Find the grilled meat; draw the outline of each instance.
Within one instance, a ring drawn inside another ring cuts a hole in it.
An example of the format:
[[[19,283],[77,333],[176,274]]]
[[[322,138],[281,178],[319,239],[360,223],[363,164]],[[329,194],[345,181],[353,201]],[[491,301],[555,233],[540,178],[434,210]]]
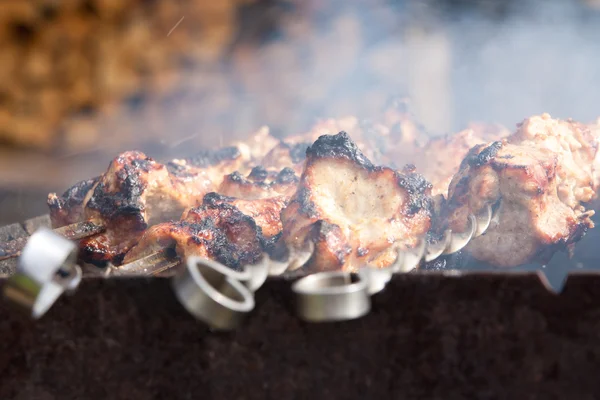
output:
[[[245,215],[252,218],[261,231],[262,235],[265,239],[273,239],[281,233],[282,229],[280,214],[283,208],[287,205],[289,198],[282,196],[249,200],[225,196],[214,192],[208,194],[204,197],[203,204],[207,206],[215,207],[219,204],[228,204],[234,207]]]
[[[299,175],[301,174],[303,165],[305,158],[306,149],[310,146],[311,142],[290,143],[282,141],[276,146],[271,149],[261,161],[261,166],[268,170],[279,170],[283,168],[290,168]]]
[[[597,141],[585,126],[568,121],[556,120],[545,114],[527,119],[520,125],[516,133],[504,140],[474,147],[463,160],[459,171],[452,180],[449,191],[449,199],[443,210],[450,228],[459,231],[464,230],[469,213],[477,213],[490,204],[499,204],[497,224],[490,227],[485,234],[471,241],[466,249],[477,259],[499,267],[510,267],[534,261],[547,261],[554,251],[574,243],[594,224],[589,220],[594,211],[586,211],[582,203],[592,199],[597,188],[596,170],[598,163]]]
[[[124,263],[134,261],[166,248],[174,248],[178,256],[183,259],[190,256],[198,256],[213,259],[233,269],[240,269],[243,265],[256,263],[262,255],[264,240],[261,229],[253,218],[244,213],[227,199],[220,199],[217,194],[214,199],[208,198],[201,206],[185,211],[180,221],[163,223],[150,227],[137,244],[127,254]]]
[[[159,164],[141,152],[125,152],[111,162],[106,173],[93,182],[81,183],[66,192],[63,198],[50,194],[48,200],[53,227],[60,227],[78,221],[89,220],[106,227],[106,232],[81,241],[80,246],[82,259],[90,263],[103,264],[108,261],[119,263],[121,257],[134,244],[148,226],[165,221],[178,218],[185,209],[200,203],[204,194],[217,188],[226,172],[240,167],[244,161],[236,148],[227,148],[214,152],[206,152],[188,160],[175,160],[166,165]]]
[[[79,182],[66,191],[60,196],[54,193],[50,193],[47,201],[49,206],[51,219],[54,227],[59,227],[75,223],[85,219],[83,204],[88,193],[97,183],[100,177],[90,179]]]
[[[462,161],[472,147],[492,141],[499,140],[508,135],[508,131],[501,129],[490,129],[484,126],[478,126],[473,128],[466,129],[458,133],[431,139],[422,145],[417,143],[410,145],[406,143],[392,147],[386,154],[390,161],[402,162],[415,166],[417,171],[427,178],[432,184],[432,196],[441,195],[446,197],[449,185],[453,177],[458,171]]]
[[[287,207],[282,211],[283,239],[287,245],[303,249],[306,241],[314,241],[315,252],[307,267],[318,270],[355,269],[367,260],[378,266],[389,265],[394,257],[390,248],[392,243],[407,247],[415,246],[420,238],[429,230],[431,214],[430,184],[419,175],[412,173],[405,175],[388,168],[373,165],[351,140],[347,133],[341,132],[336,135],[322,135],[307,151],[305,166],[298,188]]]
[[[291,168],[287,167],[278,172],[276,171],[269,171],[261,166],[254,167],[249,175],[245,177],[237,171],[224,177],[223,181],[219,187],[218,193],[228,196],[233,197],[250,200],[255,199],[261,199],[280,196],[290,197],[295,191],[299,179],[295,172]]]

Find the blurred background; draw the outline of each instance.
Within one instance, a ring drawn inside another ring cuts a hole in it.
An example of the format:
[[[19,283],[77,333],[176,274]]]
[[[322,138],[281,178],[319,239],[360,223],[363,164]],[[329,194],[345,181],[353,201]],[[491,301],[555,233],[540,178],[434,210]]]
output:
[[[591,122],[600,116],[600,9],[598,1],[568,0],[427,0],[262,0],[0,0],[0,225],[45,213],[45,202],[48,191],[62,192],[75,181],[100,174],[118,152],[136,148],[159,160],[189,155],[201,148],[219,146],[248,135],[266,124],[277,137],[302,132],[319,119],[352,114],[366,119],[378,113],[391,96],[409,97],[414,114],[433,136],[454,132],[473,122],[500,123],[510,128],[530,114],[548,112],[553,116]]]

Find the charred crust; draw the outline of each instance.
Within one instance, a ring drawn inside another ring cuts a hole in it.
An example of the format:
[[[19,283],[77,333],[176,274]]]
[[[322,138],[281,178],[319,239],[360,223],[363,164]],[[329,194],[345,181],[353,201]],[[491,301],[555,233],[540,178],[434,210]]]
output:
[[[465,158],[461,164],[461,169],[466,165],[475,168],[480,167],[490,162],[497,154],[504,144],[500,141],[496,141],[488,145],[479,145],[475,146],[470,150]]]
[[[100,181],[95,187],[87,204],[87,208],[98,212],[108,221],[114,221],[120,217],[125,217],[135,224],[134,228],[140,230],[147,228],[147,224],[142,215],[145,208],[141,201],[141,197],[147,186],[147,182],[142,179],[142,173],[145,173],[156,167],[152,159],[145,157],[139,152],[139,157],[132,159],[128,157],[120,156],[115,160],[123,166],[117,170],[115,178],[117,182],[118,191],[114,192],[110,192],[106,182]],[[135,152],[134,156],[138,156]]]
[[[168,162],[166,165],[167,171],[172,175],[176,177],[181,177],[181,178],[194,176],[189,172],[189,168],[185,165],[180,164],[172,162]]]
[[[203,199],[203,205],[210,206],[215,206],[219,204],[220,203],[232,201],[234,200],[234,198],[220,194],[216,192],[210,192],[205,195]]]
[[[67,206],[70,206],[82,204],[85,197],[89,191],[98,181],[101,177],[97,177],[82,181],[76,184],[64,192],[61,197],[64,201]]]
[[[210,214],[193,222],[185,221],[176,222],[176,226],[185,229],[190,235],[188,241],[194,244],[205,246],[211,258],[233,269],[239,270],[245,265],[257,262],[262,253],[262,246],[265,242],[260,228],[256,224],[254,219],[244,214],[235,207],[226,203],[206,204],[191,211],[205,216],[204,210],[216,210],[218,215],[214,216]],[[240,244],[239,240],[248,242]]]
[[[248,179],[257,183],[261,183],[265,181],[268,177],[268,172],[264,167],[260,166],[255,166],[251,171],[248,176]]]
[[[415,173],[416,171],[416,166],[413,164],[407,164],[403,167],[402,172],[404,174],[408,174]]]
[[[102,268],[106,267],[111,260],[112,254],[107,247],[99,246],[97,242],[89,242],[82,241],[79,252],[79,258],[85,262],[98,267]]]
[[[343,131],[335,135],[321,135],[306,151],[306,158],[314,160],[323,158],[340,159],[347,159],[366,169],[371,170],[375,169],[373,165],[358,148],[346,132]]]
[[[47,204],[51,212],[64,209],[71,211],[82,205],[87,194],[98,181],[99,177],[93,178],[79,182],[68,189],[59,197],[53,195],[48,198]]]
[[[239,183],[243,183],[246,181],[242,174],[238,171],[235,171],[227,176],[226,179],[232,182]]]
[[[279,256],[278,252],[277,251],[279,241],[282,236],[283,232],[279,232],[279,233],[270,238],[266,238],[263,236],[261,236],[261,245],[264,251],[271,256]]]
[[[407,191],[408,195],[407,210],[410,215],[413,215],[424,209],[427,213],[431,214],[433,210],[433,203],[431,198],[428,194],[432,187],[432,184],[425,179],[425,177],[420,174],[414,173],[409,174],[398,174],[398,184]]]
[[[297,192],[297,201],[299,205],[300,211],[305,214],[310,218],[317,218],[319,215],[318,210],[314,204],[311,199],[310,190],[304,186],[300,186]]]
[[[234,160],[242,155],[241,154],[238,148],[234,146],[215,150],[204,150],[199,152],[194,156],[185,160],[190,165],[201,168],[213,166],[227,160]]]
[[[337,237],[344,236],[339,226],[335,224],[332,224],[324,220],[317,220],[312,226],[308,237],[316,244],[323,242],[327,242],[328,237],[331,236]],[[344,265],[346,256],[352,253],[352,248],[346,243],[339,248],[335,249],[333,253],[339,266]],[[316,256],[318,252],[316,251],[312,258]]]
[[[274,182],[278,184],[285,184],[296,183],[300,180],[299,179],[296,175],[294,170],[288,167],[286,167],[280,171],[277,176]]]

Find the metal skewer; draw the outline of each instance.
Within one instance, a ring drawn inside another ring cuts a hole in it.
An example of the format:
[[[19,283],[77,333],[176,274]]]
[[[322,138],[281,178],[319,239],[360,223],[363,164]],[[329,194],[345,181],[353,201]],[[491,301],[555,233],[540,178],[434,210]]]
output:
[[[181,260],[172,248],[166,248],[159,251],[121,266],[111,266],[106,275],[111,277],[118,276],[137,276],[141,275],[148,276],[156,276],[180,264]]]
[[[54,229],[53,231],[69,240],[78,240],[104,232],[106,228],[102,225],[97,224],[91,221],[84,221]],[[30,238],[28,237],[24,237],[6,242],[0,245],[0,261],[11,258],[18,257]]]

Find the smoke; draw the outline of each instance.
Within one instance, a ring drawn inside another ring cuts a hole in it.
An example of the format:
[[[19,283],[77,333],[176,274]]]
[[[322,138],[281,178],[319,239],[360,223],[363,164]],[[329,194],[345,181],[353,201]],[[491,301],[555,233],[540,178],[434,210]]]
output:
[[[482,20],[468,14],[448,24],[448,30],[453,38],[452,87],[457,126],[471,120],[500,122],[510,127],[529,115],[547,112],[555,117],[576,119],[584,122],[595,120],[600,114],[600,75],[597,70],[600,63],[600,26],[595,12],[575,2],[529,2],[528,7],[514,11],[498,21]]]
[[[327,5],[278,22],[282,32],[274,41],[264,44],[258,52],[260,70],[268,76],[265,89],[248,96],[253,108],[245,121],[255,125],[267,123],[285,134],[304,129],[315,119],[350,114],[369,119],[382,107],[387,96],[398,94],[411,97],[416,114],[428,129],[437,135],[463,129],[471,121],[500,123],[510,128],[529,115],[547,112],[556,117],[592,121],[600,115],[600,74],[597,69],[600,63],[600,21],[595,10],[575,1],[542,1],[503,2],[487,1],[459,2],[441,1],[400,1],[326,2]],[[240,109],[248,109],[249,105],[240,104]],[[273,102],[281,107],[273,109]]]
[[[458,131],[474,121],[502,124],[510,128],[529,115],[547,112],[556,117],[592,121],[599,117],[600,83],[600,20],[598,12],[576,1],[532,0],[477,1],[443,0],[272,0],[251,2],[245,12],[239,14],[235,24],[237,32],[222,59],[198,64],[190,60],[203,59],[201,46],[188,47],[191,53],[183,71],[158,79],[157,87],[174,79],[177,87],[160,90],[158,96],[148,89],[120,109],[95,122],[101,131],[103,151],[112,153],[136,147],[160,158],[183,157],[202,147],[213,147],[244,138],[265,124],[278,136],[298,134],[308,129],[318,119],[354,115],[360,118],[376,119],[391,95],[411,98],[413,111],[431,134],[444,134]],[[185,17],[169,37],[159,29],[161,40],[174,45],[193,35],[197,23],[188,9],[174,15],[172,24]],[[204,0],[188,0],[185,4],[199,3]],[[80,137],[76,128],[72,137]],[[139,97],[147,91],[148,98]]]

